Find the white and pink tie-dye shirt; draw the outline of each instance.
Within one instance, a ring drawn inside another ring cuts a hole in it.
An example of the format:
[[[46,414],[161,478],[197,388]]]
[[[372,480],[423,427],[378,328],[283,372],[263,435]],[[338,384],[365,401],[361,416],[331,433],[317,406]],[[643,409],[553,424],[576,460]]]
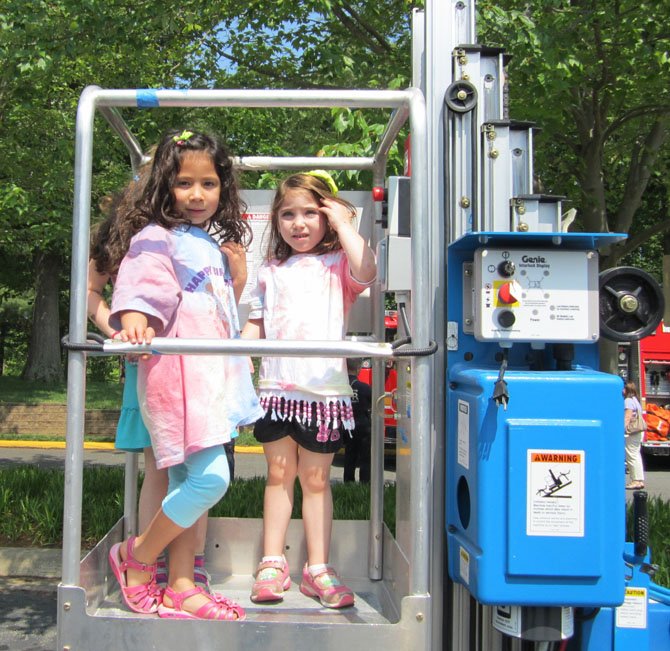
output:
[[[151,223],[134,237],[120,267],[114,288],[111,322],[118,324],[121,311],[137,311],[146,314],[160,337],[209,338],[239,338],[239,324],[231,277],[226,259],[213,239],[199,227],[180,226],[170,230]],[[237,434],[236,426],[255,422],[263,413],[252,385],[247,358],[229,355],[153,355],[149,360],[140,360],[138,372],[138,397],[144,421],[150,433],[158,468],[181,464],[187,456],[200,450],[230,441]]]
[[[345,253],[341,251],[324,254],[295,254],[282,263],[276,260],[264,263],[258,271],[257,284],[251,299],[250,319],[262,319],[266,340],[319,340],[340,341],[344,339],[348,314],[357,297],[370,284],[363,284],[352,276]],[[261,364],[259,382],[261,405],[266,409],[272,410],[273,418],[295,418],[303,422],[314,415],[318,425],[337,431],[341,425],[350,431],[354,426],[350,398],[352,394],[344,358],[296,357],[264,357]],[[311,413],[315,402],[317,413]],[[284,401],[280,410],[280,398]]]

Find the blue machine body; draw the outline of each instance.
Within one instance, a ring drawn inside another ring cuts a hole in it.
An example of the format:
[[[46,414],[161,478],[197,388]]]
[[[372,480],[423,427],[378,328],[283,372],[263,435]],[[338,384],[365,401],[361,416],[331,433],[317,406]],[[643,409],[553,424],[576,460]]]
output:
[[[447,368],[446,524],[448,543],[448,569],[451,579],[465,585],[476,600],[486,604],[530,606],[615,606],[623,603],[625,587],[623,555],[625,536],[625,508],[622,380],[616,376],[595,371],[599,363],[598,346],[586,343],[574,343],[571,363],[559,365],[554,358],[556,344],[541,346],[518,342],[506,349],[507,367],[504,376],[509,396],[507,410],[493,400],[494,388],[499,378],[503,350],[496,342],[476,340],[471,331],[465,332],[463,315],[468,306],[470,290],[465,282],[450,282],[447,296],[450,331],[455,341],[448,341]],[[560,233],[486,233],[469,233],[448,246],[448,278],[465,278],[477,247],[595,249],[626,237],[618,234]],[[566,329],[566,344],[570,342],[569,325]]]
[[[670,592],[664,588],[663,602],[650,598],[658,587],[653,584],[648,573],[642,570],[644,564],[650,561],[649,553],[645,558],[633,556],[633,543],[626,543],[626,550],[629,561],[628,574],[626,581],[626,601],[620,608],[604,607],[592,615],[587,613],[581,625],[577,627],[575,638],[569,641],[568,651],[600,651],[601,649],[647,651],[670,649]]]
[[[621,426],[623,410],[622,383],[619,377],[582,368],[569,371],[546,371],[508,370],[505,376],[510,398],[507,411],[492,400],[498,368],[472,368],[465,363],[452,366],[449,373],[450,394],[448,408],[451,435],[447,455],[447,473],[451,487],[447,503],[448,566],[451,579],[464,583],[475,598],[485,604],[556,606],[619,605],[624,597],[623,551],[625,536],[625,500],[622,473],[624,456]]]

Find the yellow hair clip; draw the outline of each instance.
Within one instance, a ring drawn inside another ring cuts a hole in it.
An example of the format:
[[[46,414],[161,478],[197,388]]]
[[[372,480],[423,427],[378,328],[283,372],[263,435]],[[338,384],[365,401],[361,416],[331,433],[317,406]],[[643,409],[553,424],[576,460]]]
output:
[[[327,171],[323,170],[313,170],[305,173],[308,175],[313,176],[323,181],[328,187],[332,195],[336,196],[338,192],[338,189],[331,175]]]
[[[192,131],[185,130],[180,134],[172,137],[173,140],[177,146],[183,146],[187,140],[191,138],[194,134]]]

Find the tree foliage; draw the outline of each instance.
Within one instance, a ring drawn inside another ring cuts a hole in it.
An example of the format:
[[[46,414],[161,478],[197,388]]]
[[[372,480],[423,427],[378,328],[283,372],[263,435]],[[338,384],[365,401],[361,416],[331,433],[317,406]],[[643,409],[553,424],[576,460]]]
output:
[[[511,112],[517,117],[536,121],[543,130],[536,151],[536,165],[548,190],[569,196],[578,210],[578,222],[585,231],[632,233],[628,241],[611,248],[603,266],[610,266],[648,241],[652,236],[670,229],[666,200],[660,213],[649,210],[662,194],[667,197],[668,133],[670,114],[670,33],[667,28],[670,1],[636,2],[627,0],[499,0],[479,3],[483,39],[503,46],[514,55],[508,67],[511,86]],[[651,193],[657,200],[647,202]]]
[[[65,327],[65,310],[42,317],[59,302],[39,303],[45,294],[34,280],[60,278],[59,296],[68,279],[73,180],[74,123],[78,98],[87,84],[124,88],[403,88],[410,82],[411,9],[422,2],[353,0],[216,0],[210,3],[166,0],[158,6],[154,0],[3,0],[0,5],[0,172],[0,304],[18,296],[35,296],[33,324],[41,323],[48,331],[33,337],[34,346],[58,340]],[[567,196],[578,210],[580,226],[583,230],[629,232],[632,238],[608,252],[607,266],[622,258],[649,268],[663,249],[661,234],[668,230],[668,172],[669,58],[667,22],[670,0],[633,2],[629,0],[479,0],[479,41],[510,51],[511,115],[536,121],[542,130],[536,141],[536,165],[547,191]],[[186,109],[122,112],[132,130],[147,148],[166,127],[190,126],[219,132],[237,155],[370,155],[389,115],[381,112],[340,109]],[[92,205],[127,182],[129,165],[124,147],[102,120],[96,122]],[[51,379],[60,373],[61,361],[32,350],[26,376]],[[370,179],[359,173],[341,174],[338,183],[352,189],[365,186]],[[265,188],[275,181],[274,173],[244,175],[244,184]],[[391,173],[401,171],[401,152],[392,150]]]

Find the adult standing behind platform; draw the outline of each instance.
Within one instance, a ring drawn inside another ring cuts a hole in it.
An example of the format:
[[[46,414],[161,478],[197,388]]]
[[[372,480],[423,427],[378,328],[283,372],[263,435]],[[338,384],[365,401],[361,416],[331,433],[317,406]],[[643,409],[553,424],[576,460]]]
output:
[[[626,486],[627,490],[638,490],[644,488],[644,474],[641,451],[642,438],[645,428],[642,408],[635,383],[629,382],[625,384],[623,392],[624,398],[625,453],[626,464],[630,480]]]
[[[345,456],[343,477],[344,481],[355,481],[355,472],[357,465],[359,468],[359,481],[367,483],[370,481],[371,435],[371,387],[366,383],[359,380],[357,376],[361,361],[354,359],[347,359],[347,367],[349,380],[353,393],[351,400],[355,424],[355,428],[349,435],[345,435]]]

